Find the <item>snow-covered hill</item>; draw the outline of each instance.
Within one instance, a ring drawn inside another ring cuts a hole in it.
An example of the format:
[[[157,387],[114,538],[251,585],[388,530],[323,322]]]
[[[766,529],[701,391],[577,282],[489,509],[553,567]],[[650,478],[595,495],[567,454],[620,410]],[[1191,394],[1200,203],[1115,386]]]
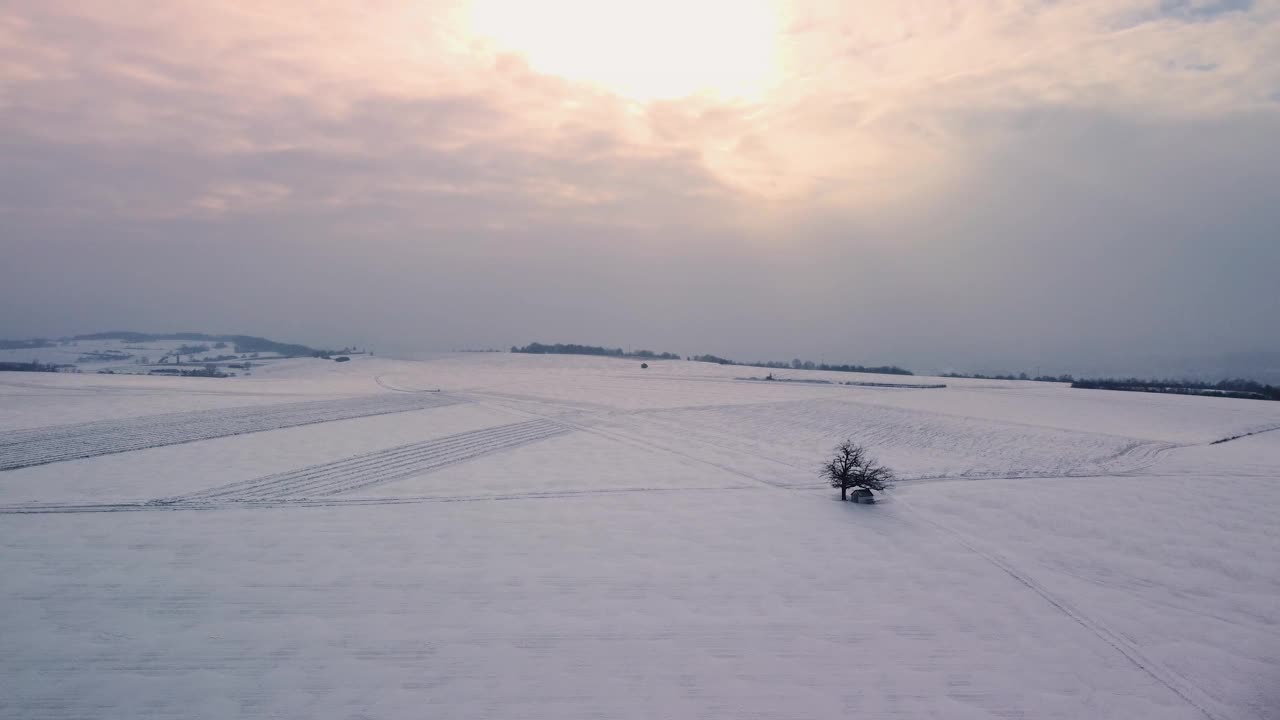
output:
[[[246,336],[198,336],[212,339],[200,340],[126,333],[124,337],[82,337],[43,342],[42,347],[0,347],[0,363],[33,363],[55,366],[61,371],[75,373],[135,374],[169,373],[197,369],[211,364],[225,374],[241,375],[270,366],[287,357],[310,354],[305,346],[284,344],[265,339]],[[269,350],[257,351],[259,347],[292,350],[288,355]],[[249,342],[249,346],[241,347],[235,337]]]
[[[235,379],[0,372],[0,717],[624,717],[1269,718],[1280,712],[1280,430],[1280,403],[1078,390],[1050,383],[947,380],[945,390],[740,381],[742,369],[701,363],[496,354],[457,354],[415,362],[360,356],[341,364],[315,359],[278,360]],[[876,506],[840,504],[815,475],[823,454],[845,436],[865,443],[904,480]],[[884,377],[787,370],[787,378],[885,381]]]

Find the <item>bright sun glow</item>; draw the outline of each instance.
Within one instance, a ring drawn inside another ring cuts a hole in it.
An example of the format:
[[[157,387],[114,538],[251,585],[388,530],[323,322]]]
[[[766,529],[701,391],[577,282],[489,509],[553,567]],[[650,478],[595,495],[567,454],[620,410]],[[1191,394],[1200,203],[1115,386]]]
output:
[[[642,101],[677,98],[705,92],[727,98],[759,99],[778,76],[775,42],[781,24],[774,0],[638,0],[634,2],[607,2],[603,0],[544,0],[537,2],[502,0],[473,0],[471,11],[472,31],[502,51],[520,53],[539,72],[595,84],[625,97]]]

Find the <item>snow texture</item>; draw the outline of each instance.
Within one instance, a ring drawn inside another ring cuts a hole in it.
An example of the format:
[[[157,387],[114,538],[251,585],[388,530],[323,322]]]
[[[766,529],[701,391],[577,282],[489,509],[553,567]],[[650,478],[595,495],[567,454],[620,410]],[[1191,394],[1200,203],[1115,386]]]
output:
[[[459,353],[415,362],[358,356],[343,365],[316,359],[279,360],[236,379],[0,373],[0,718],[438,717],[523,718],[1202,718],[1250,720],[1280,716],[1280,430],[1280,403],[1074,390],[1058,384],[948,380],[945,390],[735,381],[736,369],[702,363],[543,356]],[[844,436],[866,444],[904,479],[874,506],[846,504],[816,476],[823,456]],[[788,378],[878,382],[877,376],[788,370]]]

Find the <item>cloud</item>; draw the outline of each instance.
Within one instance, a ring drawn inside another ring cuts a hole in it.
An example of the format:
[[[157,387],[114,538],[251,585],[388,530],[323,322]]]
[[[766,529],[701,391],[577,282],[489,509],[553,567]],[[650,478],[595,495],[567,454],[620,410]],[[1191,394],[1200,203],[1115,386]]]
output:
[[[342,3],[122,2],[47,2],[0,9],[0,228],[13,245],[0,276],[0,301],[13,308],[33,294],[48,298],[38,310],[2,318],[0,334],[44,334],[119,325],[221,324],[222,329],[280,333],[300,328],[322,341],[327,327],[360,325],[372,341],[421,326],[425,345],[496,344],[535,339],[627,343],[756,356],[809,353],[862,362],[942,363],[1132,350],[1145,344],[1206,347],[1263,343],[1251,329],[1276,309],[1276,293],[1259,269],[1277,261],[1265,229],[1276,227],[1274,135],[1280,128],[1280,3],[1027,0],[780,3],[776,82],[749,100],[709,94],[645,101],[535,68],[520,52],[470,35],[463,2],[383,2],[371,10]],[[215,303],[172,299],[181,286],[204,298],[234,286]],[[338,300],[324,293],[337,279],[353,294]]]
[[[1162,0],[1159,4],[1159,13],[1163,15],[1173,17],[1192,22],[1205,22],[1227,13],[1240,13],[1249,11],[1254,5],[1253,0]]]

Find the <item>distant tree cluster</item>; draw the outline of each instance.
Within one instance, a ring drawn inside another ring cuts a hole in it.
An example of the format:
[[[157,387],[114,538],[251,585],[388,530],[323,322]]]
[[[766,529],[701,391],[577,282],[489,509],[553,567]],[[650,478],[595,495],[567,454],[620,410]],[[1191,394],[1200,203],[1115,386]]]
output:
[[[80,363],[109,362],[126,360],[134,357],[132,354],[117,350],[107,350],[99,352],[94,352],[82,353],[75,362]]]
[[[150,370],[148,374],[153,375],[164,375],[190,377],[200,377],[223,378],[229,377],[231,375],[220,370],[216,365],[211,364],[207,364],[200,368],[192,369],[164,368]]]
[[[797,359],[793,359],[789,362],[776,361],[749,363],[742,363],[745,365],[781,369],[812,370],[859,373],[902,375],[913,375],[912,371],[896,366],[865,366],[853,364],[829,364]]]
[[[287,357],[305,357],[313,354],[315,349],[299,344],[282,343],[254,336],[231,335],[233,336],[224,336],[226,340],[233,343],[236,353],[242,354],[249,353],[273,353]]]
[[[1010,374],[999,374],[989,375],[978,373],[961,373],[951,372],[941,375],[941,377],[992,380],[1049,382],[1070,383],[1075,381],[1071,374],[1064,374],[1056,376],[1050,375],[1038,375],[1033,377],[1022,371],[1016,375]]]
[[[789,361],[741,362],[707,354],[688,357],[690,361],[707,362],[728,365],[777,369],[816,370],[826,371],[860,373],[902,375],[910,376],[915,374],[911,371],[897,366],[865,366],[849,364],[834,364],[818,363],[796,359]]]
[[[604,347],[574,344],[545,344],[534,342],[522,347],[512,346],[510,352],[515,353],[538,354],[561,354],[618,357],[671,360],[680,360],[680,355],[673,353],[665,352],[659,353],[648,350],[640,350],[632,352],[625,351],[621,348],[608,348]]]
[[[1227,379],[1214,383],[1191,380],[1157,380],[1132,378],[1124,379],[1102,378],[1104,379],[1083,379],[1072,382],[1072,388],[1110,390],[1224,397],[1245,399],[1280,400],[1280,387],[1265,384],[1245,379]]]
[[[181,356],[184,355],[194,355],[209,352],[210,348],[208,345],[202,344],[197,345],[183,345],[173,351],[173,354]]]
[[[681,358],[678,354],[667,352],[663,352],[659,353],[647,350],[638,350],[625,355],[628,357],[650,359],[675,360],[680,360]]]
[[[340,350],[315,350],[311,352],[311,357],[328,360],[335,359],[335,355],[350,354],[363,354],[364,351],[351,347],[345,347]],[[350,361],[349,356],[343,361]],[[368,353],[372,356],[372,351]]]
[[[724,365],[735,365],[739,364],[734,361],[709,354],[691,356],[687,359],[691,361],[713,363]]]
[[[60,365],[48,363],[41,363],[35,360],[28,362],[0,362],[0,371],[21,372],[60,372],[62,368],[72,368],[75,366]]]

